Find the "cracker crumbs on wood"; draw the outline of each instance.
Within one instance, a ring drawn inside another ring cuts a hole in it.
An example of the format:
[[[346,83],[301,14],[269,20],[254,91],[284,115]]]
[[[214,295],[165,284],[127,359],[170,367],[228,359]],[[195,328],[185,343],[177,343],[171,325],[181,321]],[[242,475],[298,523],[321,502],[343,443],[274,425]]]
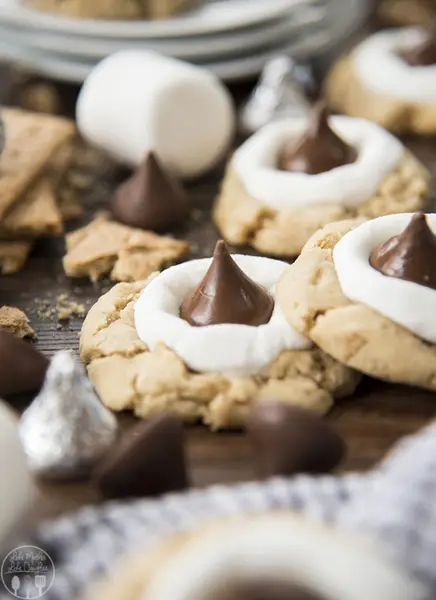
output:
[[[86,314],[86,307],[82,304],[72,300],[69,300],[67,294],[62,294],[57,297],[57,302],[56,307],[57,317],[59,321],[65,321],[69,319],[73,316],[81,317]]]

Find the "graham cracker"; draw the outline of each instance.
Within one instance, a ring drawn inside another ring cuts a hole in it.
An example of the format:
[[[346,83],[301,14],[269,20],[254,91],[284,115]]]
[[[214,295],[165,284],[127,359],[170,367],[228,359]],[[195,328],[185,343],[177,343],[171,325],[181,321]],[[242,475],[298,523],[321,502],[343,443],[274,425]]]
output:
[[[2,306],[0,309],[0,329],[6,330],[20,338],[30,338],[35,336],[35,332],[30,325],[29,319],[25,313],[18,308],[7,306]]]
[[[0,236],[6,239],[26,237],[39,237],[45,235],[61,235],[63,231],[62,215],[58,207],[54,188],[51,176],[48,174],[41,177],[29,191],[25,194],[23,198],[4,218],[0,223]]]
[[[5,108],[2,112],[5,125],[6,137],[6,146],[0,160],[0,219],[4,217],[7,212],[18,200],[35,179],[56,151],[74,136],[76,130],[73,122],[63,118],[27,112],[19,109]]]
[[[61,180],[71,161],[72,155],[72,149],[70,144],[58,150],[46,168],[34,183],[12,207],[0,222],[0,237],[4,239],[36,238],[46,235],[61,235],[63,231],[63,216],[58,200],[58,190]]]
[[[24,267],[33,245],[33,241],[0,241],[0,272],[5,275],[8,274],[13,274],[19,271]]]
[[[99,216],[85,227],[75,231],[66,236],[67,253],[63,261],[66,274],[72,277],[88,276],[94,281],[109,273],[112,280],[120,281],[136,281],[145,279],[152,273],[178,260],[187,253],[189,246],[187,242],[174,239],[170,237],[160,236],[155,233],[129,227],[109,220],[104,216]]]

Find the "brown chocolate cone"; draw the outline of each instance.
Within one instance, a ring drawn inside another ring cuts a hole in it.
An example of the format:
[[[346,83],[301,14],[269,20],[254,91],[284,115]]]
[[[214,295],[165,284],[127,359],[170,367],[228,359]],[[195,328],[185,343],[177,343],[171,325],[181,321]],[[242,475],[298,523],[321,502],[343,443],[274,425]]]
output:
[[[287,145],[283,150],[279,159],[279,168],[286,171],[316,175],[353,162],[357,159],[357,153],[355,149],[344,142],[330,127],[328,122],[329,112],[324,102],[320,101],[313,107],[308,128],[302,137],[297,141]]]
[[[317,474],[331,472],[342,460],[346,451],[345,442],[320,417],[299,407],[289,405],[279,400],[270,400],[264,399],[255,404],[249,416],[246,427],[254,452],[254,461],[259,477],[266,478],[276,476],[290,476],[300,473]]]
[[[436,64],[436,26],[428,31],[428,34],[423,42],[414,48],[400,53],[400,55],[405,62],[411,66],[430,66]]]
[[[165,413],[141,423],[126,434],[121,441],[99,466],[93,475],[93,479],[103,496],[107,498],[152,497],[171,492],[183,490],[189,487],[185,463],[183,440],[183,424],[180,418],[175,414]]]
[[[181,307],[180,316],[194,326],[205,326],[225,323],[257,326],[269,323],[274,307],[274,301],[272,297],[264,288],[248,278],[232,258],[224,242],[220,240],[216,245],[212,262],[205,276],[199,285],[184,301]]]
[[[234,585],[227,583],[224,591],[219,597],[214,596],[214,600],[322,600],[320,595],[307,589],[296,583],[292,584],[274,580],[258,580],[254,579],[252,582],[246,583],[238,582]]]
[[[393,237],[373,250],[370,259],[370,264],[377,270],[387,276],[401,279],[419,284],[436,290],[436,237],[428,226],[426,215],[422,213],[416,213],[405,230],[399,235]]]
[[[48,358],[38,351],[32,344],[23,341],[14,335],[4,330],[0,330],[0,396],[7,396],[39,391],[42,386],[49,363]]]
[[[170,174],[166,172],[154,154],[149,152],[135,173],[116,190],[111,206],[112,214],[117,221],[129,226],[158,232],[165,231],[180,224],[189,214],[189,202],[186,194]]]

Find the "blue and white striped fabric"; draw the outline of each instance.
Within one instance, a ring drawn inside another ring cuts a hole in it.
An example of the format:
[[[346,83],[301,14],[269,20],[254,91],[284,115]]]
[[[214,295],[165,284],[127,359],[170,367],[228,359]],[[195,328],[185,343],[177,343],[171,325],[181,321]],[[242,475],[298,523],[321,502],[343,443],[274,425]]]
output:
[[[40,530],[31,542],[52,554],[56,566],[56,581],[45,596],[47,600],[74,600],[95,576],[109,570],[119,556],[138,547],[145,547],[159,537],[191,528],[213,517],[283,509],[296,510],[311,518],[373,535],[382,541],[400,565],[427,584],[430,598],[436,598],[436,423],[417,434],[402,441],[378,468],[366,474],[316,478],[300,476],[288,480],[275,479],[268,482],[239,485],[234,487],[218,486],[206,490],[168,496],[156,501],[143,500],[126,503],[109,503],[101,507],[85,508],[73,515],[47,525]]]

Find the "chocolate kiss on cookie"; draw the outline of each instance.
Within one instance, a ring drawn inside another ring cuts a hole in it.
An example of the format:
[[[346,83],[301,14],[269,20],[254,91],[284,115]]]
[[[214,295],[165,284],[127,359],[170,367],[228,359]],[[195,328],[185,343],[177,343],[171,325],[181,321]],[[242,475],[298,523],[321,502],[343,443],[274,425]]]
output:
[[[436,237],[428,226],[426,215],[422,213],[417,213],[412,218],[406,229],[399,235],[393,237],[373,250],[370,259],[370,264],[377,270],[387,276],[401,279],[419,284],[436,290]]]
[[[257,580],[250,582],[238,583],[234,584],[227,582],[225,590],[222,595],[218,595],[214,600],[322,600],[320,595],[300,586],[299,584],[294,584],[273,580]]]
[[[256,402],[249,416],[246,427],[254,452],[254,461],[259,477],[266,478],[276,476],[291,476],[298,473],[307,473],[314,474],[327,473],[333,469],[342,461],[346,449],[344,441],[318,416],[308,411],[298,407],[289,405],[280,400],[267,399]]]
[[[415,47],[407,51],[401,52],[400,56],[405,62],[411,66],[430,66],[436,64],[436,26],[429,30],[426,37],[422,43]]]
[[[174,414],[162,414],[142,423],[130,430],[96,470],[92,478],[103,496],[107,498],[118,498],[158,496],[170,492],[183,490],[189,487],[185,464],[183,440],[183,424],[180,418]]]
[[[242,271],[230,255],[226,245],[223,241],[219,241],[216,245],[212,262],[205,276],[199,285],[184,301],[181,307],[180,317],[196,327],[220,324],[236,324],[258,326],[268,323],[271,317],[274,307],[274,301],[271,295],[264,288],[253,281]]]
[[[39,391],[44,381],[45,375],[49,365],[49,359],[42,354],[31,344],[23,341],[14,335],[4,330],[0,330],[0,396],[5,396],[21,394],[35,391]]]
[[[116,190],[111,206],[112,214],[117,221],[129,226],[160,232],[165,231],[181,223],[189,215],[189,202],[186,194],[170,174],[166,172],[154,153],[150,152],[134,174]]]
[[[357,154],[356,150],[347,144],[331,129],[328,121],[329,113],[325,103],[321,101],[314,105],[310,118],[308,128],[300,139],[284,148],[279,158],[279,169],[286,171],[316,175],[356,161]]]

